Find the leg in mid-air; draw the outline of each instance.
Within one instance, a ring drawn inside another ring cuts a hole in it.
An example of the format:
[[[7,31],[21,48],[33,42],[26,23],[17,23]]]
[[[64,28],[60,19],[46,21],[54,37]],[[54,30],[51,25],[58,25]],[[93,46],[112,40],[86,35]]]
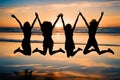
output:
[[[82,50],[83,49],[79,48],[76,50],[72,52],[74,53],[71,53],[71,57],[73,57],[77,52]]]
[[[114,51],[109,48],[107,49],[109,50],[101,50],[100,53],[97,52],[99,55],[109,52],[113,54],[114,54]]]
[[[109,52],[113,54],[114,54],[114,51],[109,48],[106,50],[101,50],[101,51],[97,49],[91,49],[91,51],[96,51],[99,55]]]
[[[19,46],[15,51],[14,49],[14,54],[18,52],[19,52],[23,53],[23,49],[22,51]]]
[[[72,57],[79,51],[83,49],[79,48],[78,49],[74,51],[74,48],[72,48],[66,47],[66,53],[68,58],[71,56]]]
[[[31,48],[23,49],[24,50],[20,49],[20,47],[18,48],[14,51],[14,54],[18,52],[19,52],[25,55],[30,56],[31,54]]]
[[[99,50],[98,45],[96,39],[94,41],[93,47],[96,49],[92,49],[92,50],[97,52],[99,55],[103,54],[107,52],[109,52],[113,54],[115,53],[109,48],[107,49],[109,50],[101,50],[100,52],[100,48]]]
[[[66,49],[66,53],[68,58],[70,57],[73,51],[72,49]]]
[[[48,44],[47,44],[45,39],[44,38],[43,45],[43,50],[39,50],[38,48],[34,49],[32,53],[38,52],[43,55],[46,55],[48,46]]]
[[[47,48],[43,48],[43,51],[38,49],[37,47],[36,49],[34,49],[32,53],[38,52],[43,55],[46,55],[47,51]]]
[[[19,52],[25,55],[30,56],[31,54],[31,47],[29,46],[24,46],[22,51],[22,49],[20,49],[20,47],[15,50],[14,53],[14,54],[18,52]]]
[[[88,39],[88,41],[83,52],[84,56],[85,55],[91,52],[93,50],[89,50],[89,49],[92,45],[92,43],[90,39]]]
[[[49,54],[52,55],[59,52],[65,53],[64,50],[61,49],[61,48],[58,50],[53,50],[54,43],[52,39],[53,38],[48,38],[50,39],[46,39],[44,42],[44,47],[45,45],[44,49],[45,47],[49,49]]]
[[[27,40],[23,39],[22,46],[23,50],[23,54],[26,55],[30,56],[31,54],[31,47],[30,40]]]
[[[66,42],[65,44],[65,48],[68,59],[69,58],[73,52],[73,51],[75,48],[74,44],[73,44],[70,42]]]
[[[22,49],[20,49],[20,47],[15,50],[14,53],[15,54],[17,52],[19,52],[25,55],[29,55],[30,57],[31,53],[31,49],[30,40],[23,39],[21,46],[22,46]]]
[[[30,40],[28,39],[23,39],[22,44],[23,52],[21,52],[25,55],[26,55],[30,56],[31,54],[31,49]]]
[[[53,46],[52,46],[50,47],[49,48],[49,54],[51,55],[55,54],[59,52],[65,53],[65,51],[61,48],[58,50],[54,50],[53,52]]]
[[[95,38],[93,41],[93,45],[91,45],[95,48],[90,50],[92,51],[96,51],[99,55],[101,53],[99,47],[98,48],[98,44]]]

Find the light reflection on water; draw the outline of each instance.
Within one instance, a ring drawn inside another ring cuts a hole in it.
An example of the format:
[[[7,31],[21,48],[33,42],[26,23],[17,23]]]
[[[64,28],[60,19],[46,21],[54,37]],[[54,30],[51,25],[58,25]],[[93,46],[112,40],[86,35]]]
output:
[[[81,51],[77,53],[74,57],[68,58],[67,59],[66,54],[60,53],[58,53],[52,56],[50,56],[48,52],[46,56],[44,56],[38,53],[35,53],[30,56],[25,56],[22,54],[21,53],[13,54],[13,51],[20,46],[21,46],[21,42],[0,42],[0,73],[8,72],[12,73],[14,71],[20,71],[25,69],[29,69],[34,71],[38,73],[51,73],[58,72],[57,75],[59,74],[60,76],[60,73],[68,75],[68,71],[70,76],[75,75],[73,76],[91,77],[120,77],[117,75],[120,75],[120,53],[119,55],[120,50],[120,46],[103,46],[99,46],[101,50],[111,48],[115,53],[115,55],[108,53],[102,55],[98,55],[96,52],[92,52],[87,55],[83,55],[83,52]],[[117,35],[117,36],[106,34],[97,34],[96,37],[99,44],[118,44],[120,45],[120,36]],[[21,33],[0,33],[0,38],[15,39],[22,40],[23,37]],[[86,43],[88,38],[88,35],[85,33],[75,33],[74,36],[74,42],[77,43]],[[65,39],[65,36],[61,33],[57,33],[52,36],[55,43],[56,42],[60,42],[64,43]],[[32,50],[36,48],[37,47],[40,49],[42,49],[42,43],[31,43]],[[40,35],[32,35],[31,40],[38,40],[42,41],[43,39],[44,38]],[[54,49],[64,48],[64,44],[54,44]],[[85,45],[75,45],[77,50],[78,47],[84,49]]]

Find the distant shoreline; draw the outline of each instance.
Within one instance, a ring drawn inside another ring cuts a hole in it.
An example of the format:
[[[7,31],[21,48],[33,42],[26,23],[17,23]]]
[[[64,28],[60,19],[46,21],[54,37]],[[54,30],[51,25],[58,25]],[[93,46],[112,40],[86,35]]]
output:
[[[99,29],[98,27],[97,33],[113,33],[120,34],[120,27],[100,27]],[[10,32],[15,33],[13,32],[19,33],[23,31],[18,27],[0,27],[0,32]],[[77,33],[88,33],[88,29],[85,27],[77,27],[74,32]],[[41,33],[41,31],[39,27],[36,27],[32,29],[32,33]],[[61,33],[62,32],[63,33],[64,32],[63,28],[55,28],[53,32],[56,33]]]

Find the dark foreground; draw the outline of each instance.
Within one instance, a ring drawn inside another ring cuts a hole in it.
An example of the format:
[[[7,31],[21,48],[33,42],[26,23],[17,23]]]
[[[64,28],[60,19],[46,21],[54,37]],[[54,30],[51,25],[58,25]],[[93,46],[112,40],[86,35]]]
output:
[[[13,74],[5,73],[1,73],[0,76],[0,80],[120,80],[120,78],[102,78],[88,77],[74,76],[74,74],[72,75],[70,75],[68,71],[68,73],[57,72],[45,73],[40,73],[27,70],[19,72],[13,72]]]

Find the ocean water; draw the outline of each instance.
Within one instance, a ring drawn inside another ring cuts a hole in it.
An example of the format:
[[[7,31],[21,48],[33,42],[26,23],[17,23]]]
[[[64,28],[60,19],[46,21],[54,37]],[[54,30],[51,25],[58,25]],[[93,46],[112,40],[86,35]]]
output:
[[[19,28],[1,28],[0,31],[0,79],[7,80],[20,80],[24,79],[19,76],[25,76],[25,71],[29,70],[28,71],[29,74],[31,70],[32,72],[32,78],[26,79],[31,80],[48,80],[46,79],[55,80],[119,80],[120,78],[120,32],[120,28],[101,28],[99,29],[97,35],[96,33],[96,38],[99,45],[100,50],[104,50],[110,48],[114,51],[115,54],[107,53],[100,55],[99,56],[96,52],[92,52],[86,55],[83,54],[83,51],[78,52],[75,56],[68,58],[67,59],[66,53],[58,53],[51,56],[50,57],[49,52],[44,56],[39,53],[32,53],[31,56],[26,56],[20,53],[18,53],[14,54],[13,52],[16,48],[20,47],[21,49],[21,43],[23,38],[23,34]],[[73,39],[74,39],[76,49],[79,47],[83,49],[84,49],[85,46],[87,42],[88,37],[87,30],[86,28],[80,28],[75,31]],[[52,37],[55,43],[53,49],[56,50],[60,48],[64,49],[64,47],[65,37],[63,32],[62,29],[56,29],[53,33]],[[42,37],[40,30],[39,32],[39,28],[37,28],[33,30],[33,34],[31,37],[31,47],[33,51],[36,48],[43,49],[42,47],[43,35]]]
[[[113,33],[120,34],[120,27],[107,27],[101,28],[102,27],[98,28],[97,33]],[[19,28],[15,27],[0,27],[0,32],[21,32],[23,31]],[[85,27],[77,27],[74,32],[77,33],[87,33],[88,31],[89,30]],[[33,28],[32,31],[34,33],[41,33],[41,31],[39,27],[35,27],[37,28]],[[63,34],[63,28],[55,28],[53,32],[57,33],[55,32],[60,33],[62,32]]]

